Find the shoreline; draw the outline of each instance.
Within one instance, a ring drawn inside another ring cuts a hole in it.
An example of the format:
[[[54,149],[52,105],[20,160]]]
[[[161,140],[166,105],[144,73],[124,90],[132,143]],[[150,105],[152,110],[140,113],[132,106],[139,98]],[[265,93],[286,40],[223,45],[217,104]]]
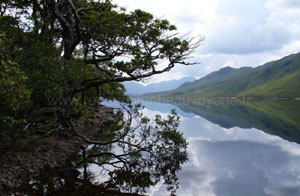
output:
[[[300,97],[261,97],[245,96],[241,97],[235,96],[183,96],[153,96],[135,95],[128,95],[131,97],[135,99],[153,100],[158,99],[169,99],[186,98],[186,99],[193,98],[197,98],[216,99],[224,98],[228,99],[238,99],[257,100],[295,100],[300,101]]]
[[[27,181],[30,176],[38,176],[44,172],[50,170],[57,168],[70,167],[74,167],[71,161],[71,157],[77,156],[81,149],[87,147],[87,143],[82,139],[72,134],[73,135],[68,138],[44,137],[34,136],[32,140],[32,147],[28,149],[20,149],[14,145],[10,148],[3,150],[0,157],[0,195],[6,196],[11,195],[16,195],[19,187]],[[95,113],[88,121],[91,127],[85,132],[82,131],[84,121],[83,116],[74,121],[74,126],[77,131],[85,135],[92,135],[96,128],[112,117],[113,109],[105,106],[100,106],[95,109]]]
[[[224,101],[231,102],[241,101],[245,103],[258,101],[300,101],[300,98],[275,97],[236,97],[232,96],[228,97],[224,96],[215,97],[199,96],[183,96],[163,97],[159,97],[161,96],[155,97],[135,96],[131,96],[132,99],[145,101],[148,102],[168,103],[187,104],[206,103],[210,103],[214,101],[220,102]]]

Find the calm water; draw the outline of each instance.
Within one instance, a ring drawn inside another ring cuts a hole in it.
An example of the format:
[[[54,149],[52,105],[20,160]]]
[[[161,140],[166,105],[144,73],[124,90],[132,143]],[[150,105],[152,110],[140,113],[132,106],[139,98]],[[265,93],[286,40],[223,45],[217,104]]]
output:
[[[179,174],[180,187],[177,193],[178,195],[211,196],[295,196],[300,195],[300,147],[299,143],[300,139],[300,101],[258,101],[241,104],[226,104],[196,105],[184,104],[178,107],[173,105],[139,100],[135,100],[135,102],[142,102],[146,107],[143,112],[146,116],[151,117],[158,113],[163,116],[167,116],[169,111],[174,107],[181,117],[180,129],[189,142],[189,161],[184,165],[182,170]],[[163,185],[157,185],[149,191],[150,194],[156,196],[168,194]]]
[[[204,100],[197,102],[178,102],[174,105],[135,99],[133,103],[142,103],[145,107],[142,112],[149,118],[153,118],[157,113],[166,118],[171,110],[175,108],[181,119],[179,130],[183,133],[189,144],[188,149],[189,161],[185,163],[178,175],[180,184],[177,195],[182,196],[300,196],[300,101],[285,100],[279,101],[262,100],[258,101],[216,100],[212,101]],[[74,191],[78,184],[82,184],[81,189],[85,188],[90,191],[89,195],[100,194],[101,186],[96,187],[90,180],[83,180],[79,178],[58,178],[54,175],[46,173],[42,180],[30,180],[30,184],[38,182],[38,187],[43,187],[47,184],[46,188],[42,189],[47,191],[55,187],[66,187],[61,191],[67,191],[61,195],[71,194],[70,189]],[[149,195],[158,196],[170,195],[163,183],[158,184],[146,190]],[[106,179],[99,173],[99,167],[91,163],[87,169],[96,175],[94,181],[102,182]],[[110,106],[119,107],[115,104],[106,103]],[[31,196],[40,194],[27,194]]]

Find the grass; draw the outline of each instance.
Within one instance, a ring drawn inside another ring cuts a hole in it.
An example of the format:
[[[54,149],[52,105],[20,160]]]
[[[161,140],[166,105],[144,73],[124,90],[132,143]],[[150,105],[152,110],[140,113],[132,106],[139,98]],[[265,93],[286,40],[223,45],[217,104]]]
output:
[[[242,68],[238,69],[228,68],[224,68],[216,72],[214,72],[194,82],[185,84],[174,90],[158,93],[147,94],[144,96],[158,97],[156,96],[165,97],[172,97],[180,95],[185,96],[199,96],[214,97],[233,96],[240,97],[244,96],[267,97],[280,97],[293,98],[300,97],[300,53],[292,55],[290,55],[279,60],[267,63],[265,65],[254,68]]]

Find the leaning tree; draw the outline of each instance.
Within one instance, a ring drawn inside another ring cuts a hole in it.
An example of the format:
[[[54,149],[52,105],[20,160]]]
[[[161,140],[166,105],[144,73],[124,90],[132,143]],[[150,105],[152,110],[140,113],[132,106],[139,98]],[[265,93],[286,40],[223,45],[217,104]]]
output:
[[[170,24],[167,20],[154,18],[152,14],[139,10],[129,12],[107,0],[2,0],[0,6],[0,60],[1,64],[0,75],[0,93],[1,97],[0,126],[1,131],[0,136],[6,135],[7,130],[15,131],[18,126],[23,125],[23,132],[36,124],[35,120],[38,116],[48,113],[59,113],[58,123],[67,129],[75,131],[71,117],[76,111],[75,105],[83,106],[88,103],[87,98],[93,96],[98,99],[99,95],[111,99],[123,97],[124,87],[118,82],[129,81],[138,81],[151,76],[169,71],[177,65],[186,65],[197,64],[187,61],[192,53],[203,41],[202,37],[198,38],[187,38],[187,36],[179,36],[174,25]],[[182,136],[174,129],[166,128],[174,123],[174,118],[167,122],[158,118],[156,121],[157,127],[144,126],[140,134],[138,146],[129,136],[136,136],[125,122],[122,128],[113,132],[115,137],[107,141],[95,141],[77,132],[75,134],[91,144],[100,145],[118,143],[124,152],[121,156],[110,157],[110,165],[113,159],[126,168],[131,162],[127,159],[136,156],[141,159],[140,152],[144,149],[150,153],[149,160],[159,156],[161,161],[170,165],[168,154],[165,149],[176,152],[186,148],[185,141],[181,140]],[[103,157],[115,156],[106,152],[100,152],[106,155]],[[177,173],[166,168],[165,173]],[[181,156],[177,163],[181,163],[185,158]],[[143,169],[137,166],[135,172],[139,172]],[[151,165],[147,165],[151,168],[160,169]],[[149,146],[140,147],[141,143]],[[154,145],[150,144],[147,140],[152,141]],[[142,124],[149,121],[144,119]]]
[[[65,79],[58,86],[62,91],[63,96],[72,99],[77,94],[81,94],[91,88],[108,83],[138,80],[171,70],[177,64],[189,65],[194,64],[186,61],[201,42],[202,38],[195,40],[178,36],[175,26],[170,24],[167,20],[156,19],[149,13],[139,10],[127,13],[125,9],[112,4],[109,0],[101,1],[75,0],[48,0],[44,1],[34,0],[19,0],[7,1],[3,0],[1,4],[1,19],[3,23],[1,27],[1,41],[5,43],[13,59],[17,59],[30,71],[42,71],[52,76],[51,72]],[[164,67],[157,69],[160,61],[164,61]],[[45,67],[56,67],[53,70]],[[38,91],[36,86],[34,90]]]

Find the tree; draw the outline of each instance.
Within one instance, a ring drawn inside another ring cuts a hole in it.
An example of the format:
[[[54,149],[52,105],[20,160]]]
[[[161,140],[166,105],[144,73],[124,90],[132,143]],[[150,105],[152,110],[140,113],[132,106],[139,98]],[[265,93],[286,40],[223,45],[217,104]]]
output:
[[[137,80],[168,71],[178,64],[190,65],[186,60],[189,56],[201,43],[202,39],[194,41],[194,39],[187,40],[182,37],[178,37],[176,33],[172,33],[177,29],[166,20],[155,19],[151,14],[138,10],[128,13],[124,9],[112,4],[110,1],[64,0],[59,1],[53,0],[42,1],[36,0],[15,0],[1,2],[2,12],[2,20],[12,21],[1,28],[2,34],[1,38],[10,48],[11,56],[32,71],[32,67],[42,63],[41,67],[35,67],[38,70],[51,68],[43,71],[50,73],[52,67],[56,67],[55,75],[63,79],[60,84],[58,78],[53,78],[52,83],[58,83],[64,97],[72,98],[77,94],[106,83]],[[163,69],[157,70],[158,60],[166,60],[167,64]],[[33,51],[37,55],[35,59],[32,55]],[[44,57],[48,62],[41,62]],[[13,31],[13,35],[8,35]]]
[[[123,175],[130,171],[132,175],[145,174],[141,165],[154,160],[163,167],[159,168],[154,165],[147,165],[149,176],[148,180],[153,180],[158,174],[157,170],[164,172],[166,182],[173,183],[172,178],[185,159],[185,151],[186,145],[185,141],[176,129],[178,122],[177,118],[171,116],[167,122],[157,117],[154,128],[148,125],[149,120],[138,115],[136,111],[128,112],[130,125],[123,120],[119,129],[110,130],[110,136],[104,140],[97,138],[93,140],[77,132],[72,123],[74,115],[89,103],[88,98],[93,98],[98,100],[99,96],[109,99],[127,100],[124,95],[124,87],[119,82],[143,79],[158,74],[169,71],[177,64],[187,65],[196,64],[187,60],[191,54],[200,44],[203,39],[180,37],[176,31],[176,27],[163,19],[156,19],[150,14],[141,10],[128,12],[123,8],[113,4],[110,0],[2,0],[0,10],[0,24],[1,90],[1,99],[0,124],[1,133],[9,137],[17,130],[25,131],[38,129],[44,129],[49,124],[53,124],[54,130],[62,130],[56,127],[63,127],[63,131],[71,131],[89,143],[101,146],[112,144],[117,144],[125,153],[117,155],[107,152],[101,152],[101,159],[106,159],[119,170],[112,178],[118,181],[117,175]],[[40,115],[55,114],[55,118],[50,118],[44,126],[36,126],[41,122]],[[130,126],[135,117],[140,117],[139,129]],[[158,63],[164,60],[165,67],[159,69]],[[177,165],[172,165],[170,161],[178,158]],[[150,154],[145,159],[142,152]],[[7,106],[15,105],[11,111]],[[138,138],[134,132],[140,132]],[[120,161],[114,164],[115,159]]]
[[[16,111],[12,117],[21,122],[33,123],[35,117],[45,113],[58,112],[63,113],[63,118],[69,118],[74,112],[73,106],[81,102],[83,105],[89,102],[86,98],[93,98],[97,100],[99,96],[99,86],[102,86],[100,95],[110,99],[117,97],[124,100],[124,87],[116,82],[138,80],[168,71],[178,64],[188,65],[193,64],[186,61],[189,56],[201,43],[202,38],[188,40],[177,35],[175,26],[170,24],[167,20],[156,19],[149,13],[139,10],[127,13],[125,9],[112,4],[110,0],[100,1],[76,0],[48,0],[44,1],[38,0],[5,0],[1,2],[0,19],[0,36],[1,46],[0,50],[2,73],[11,77],[4,80],[14,80],[15,76],[11,74],[7,75],[5,70],[8,64],[14,66],[19,70],[17,74],[25,79],[14,81],[16,86],[23,86],[21,92],[23,99],[20,103],[21,107]],[[164,68],[158,69],[158,62],[163,60],[167,62]],[[15,89],[11,88],[10,93],[2,89],[7,95],[14,94]],[[8,99],[2,102],[3,105],[12,105]],[[8,116],[7,111],[2,110],[0,116]],[[53,99],[58,101],[53,104]],[[25,123],[23,128],[28,127]],[[1,88],[6,88],[2,84]]]

